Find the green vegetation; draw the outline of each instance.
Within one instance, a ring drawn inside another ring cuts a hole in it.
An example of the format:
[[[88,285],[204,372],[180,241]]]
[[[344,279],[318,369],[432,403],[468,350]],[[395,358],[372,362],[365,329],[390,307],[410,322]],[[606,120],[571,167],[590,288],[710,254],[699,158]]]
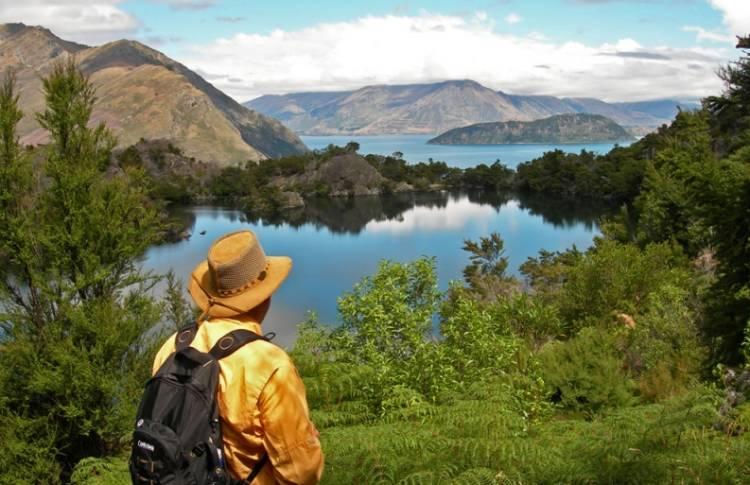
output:
[[[0,91],[0,273],[0,429],[0,483],[58,483],[69,480],[74,466],[83,458],[119,454],[127,444],[127,437],[142,381],[148,374],[152,351],[148,331],[160,321],[160,307],[146,292],[155,279],[139,273],[135,261],[156,238],[161,221],[141,188],[140,173],[135,169],[122,176],[108,177],[105,172],[114,140],[103,124],[91,129],[88,124],[95,99],[90,83],[72,63],[60,63],[44,80],[45,110],[36,116],[52,139],[39,174],[32,174],[31,161],[19,147],[15,127],[20,118],[12,75],[6,78]]]
[[[302,325],[292,355],[307,386],[309,403],[326,452],[325,483],[744,483],[750,471],[750,190],[749,63],[746,56],[722,74],[729,85],[724,96],[708,99],[702,111],[679,114],[673,123],[628,148],[617,148],[605,156],[548,154],[517,171],[532,191],[557,184],[556,176],[567,176],[578,197],[598,196],[625,202],[622,213],[603,224],[603,234],[588,251],[542,252],[522,265],[523,280],[508,275],[502,237],[496,234],[463,244],[468,256],[464,282],[454,282],[445,294],[438,291],[434,260],[426,257],[410,263],[382,262],[377,271],[339,298],[340,327],[321,325],[314,316]],[[0,352],[0,483],[44,483],[109,484],[127,481],[123,455],[139,383],[147,373],[152,355],[147,331],[161,319],[176,321],[188,315],[172,277],[163,309],[145,293],[149,279],[136,271],[133,260],[153,239],[158,220],[138,182],[138,166],[115,178],[104,175],[111,140],[105,129],[86,127],[93,97],[86,80],[70,65],[57,67],[45,84],[48,106],[39,119],[53,136],[42,180],[34,176],[13,132],[19,116],[10,79],[0,91],[0,183],[3,331]],[[307,156],[235,169],[215,189],[232,195],[234,178],[245,177],[252,188],[278,174],[293,175],[312,161],[357,151],[353,145]],[[395,156],[367,160],[393,181],[449,179],[452,169],[433,163],[411,168]],[[728,129],[727,112],[740,122]]]

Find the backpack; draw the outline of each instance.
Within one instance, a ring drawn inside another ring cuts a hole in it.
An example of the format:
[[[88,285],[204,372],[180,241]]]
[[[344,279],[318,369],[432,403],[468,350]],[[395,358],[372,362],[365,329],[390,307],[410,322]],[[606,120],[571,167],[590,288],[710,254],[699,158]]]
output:
[[[176,351],[167,358],[158,371],[147,383],[137,414],[129,466],[133,483],[139,485],[227,485],[250,484],[268,460],[267,453],[262,457],[245,480],[238,481],[231,478],[225,463],[221,428],[216,397],[219,380],[219,360],[230,355],[244,345],[253,341],[269,339],[244,329],[231,331],[221,338],[207,354],[190,346],[197,332],[197,324],[181,329],[176,336]]]

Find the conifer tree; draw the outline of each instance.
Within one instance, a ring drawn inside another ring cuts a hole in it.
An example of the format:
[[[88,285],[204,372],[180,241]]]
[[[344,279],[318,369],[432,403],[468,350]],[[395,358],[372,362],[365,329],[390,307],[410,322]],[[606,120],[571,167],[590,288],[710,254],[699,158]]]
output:
[[[154,279],[140,273],[136,260],[155,239],[160,225],[158,214],[150,205],[136,171],[118,175],[106,171],[115,139],[104,125],[89,127],[96,95],[91,84],[71,59],[56,64],[43,82],[46,109],[36,117],[49,134],[50,144],[40,149],[45,158],[36,171],[44,174],[33,184],[31,159],[18,144],[15,128],[21,117],[11,77],[7,78],[0,91],[0,201],[3,211],[0,235],[0,258],[11,263],[0,265],[2,335],[0,345],[0,399],[4,428],[0,443],[0,483],[57,483],[64,480],[81,457],[110,455],[124,445],[123,433],[130,427],[139,388],[150,367],[150,357],[142,354],[151,345],[146,332],[159,321],[160,310],[147,291]]]
[[[725,92],[720,96],[710,96],[704,100],[704,104],[714,117],[715,125],[715,135],[720,143],[718,148],[723,152],[732,152],[738,148],[750,142],[750,136],[747,132],[750,127],[750,56],[747,51],[750,47],[750,36],[738,37],[737,48],[743,49],[744,55],[737,61],[730,64],[719,70],[719,77],[725,82]]]

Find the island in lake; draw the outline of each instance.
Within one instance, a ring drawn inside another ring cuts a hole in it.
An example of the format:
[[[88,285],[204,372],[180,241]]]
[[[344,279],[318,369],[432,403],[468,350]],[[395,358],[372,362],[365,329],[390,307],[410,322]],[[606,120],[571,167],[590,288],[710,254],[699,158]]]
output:
[[[480,123],[450,130],[428,141],[431,144],[454,144],[458,145],[483,144],[511,144],[560,143],[594,143],[633,140],[633,136],[624,128],[609,118],[599,115],[580,113],[573,114],[561,114],[538,120],[530,121],[515,121]]]

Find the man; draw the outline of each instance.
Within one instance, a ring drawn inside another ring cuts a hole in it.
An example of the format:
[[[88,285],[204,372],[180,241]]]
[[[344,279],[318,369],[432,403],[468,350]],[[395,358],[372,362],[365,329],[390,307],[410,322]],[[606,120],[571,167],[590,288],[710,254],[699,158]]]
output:
[[[312,484],[320,482],[323,466],[323,457],[317,431],[310,420],[304,386],[291,360],[284,350],[264,340],[259,340],[245,345],[229,356],[220,360],[220,378],[217,398],[220,414],[227,467],[234,479],[244,479],[267,453],[269,462],[263,466],[253,483],[260,485],[277,483],[288,484]],[[291,258],[266,256],[255,235],[247,230],[228,234],[215,241],[208,251],[207,259],[199,264],[191,275],[189,290],[194,302],[204,312],[198,321],[205,319],[199,326],[191,346],[205,353],[229,332],[241,328],[262,335],[261,324],[269,308],[271,296],[286,278],[292,266]],[[176,334],[168,339],[156,356],[153,367],[154,374],[175,350]]]

